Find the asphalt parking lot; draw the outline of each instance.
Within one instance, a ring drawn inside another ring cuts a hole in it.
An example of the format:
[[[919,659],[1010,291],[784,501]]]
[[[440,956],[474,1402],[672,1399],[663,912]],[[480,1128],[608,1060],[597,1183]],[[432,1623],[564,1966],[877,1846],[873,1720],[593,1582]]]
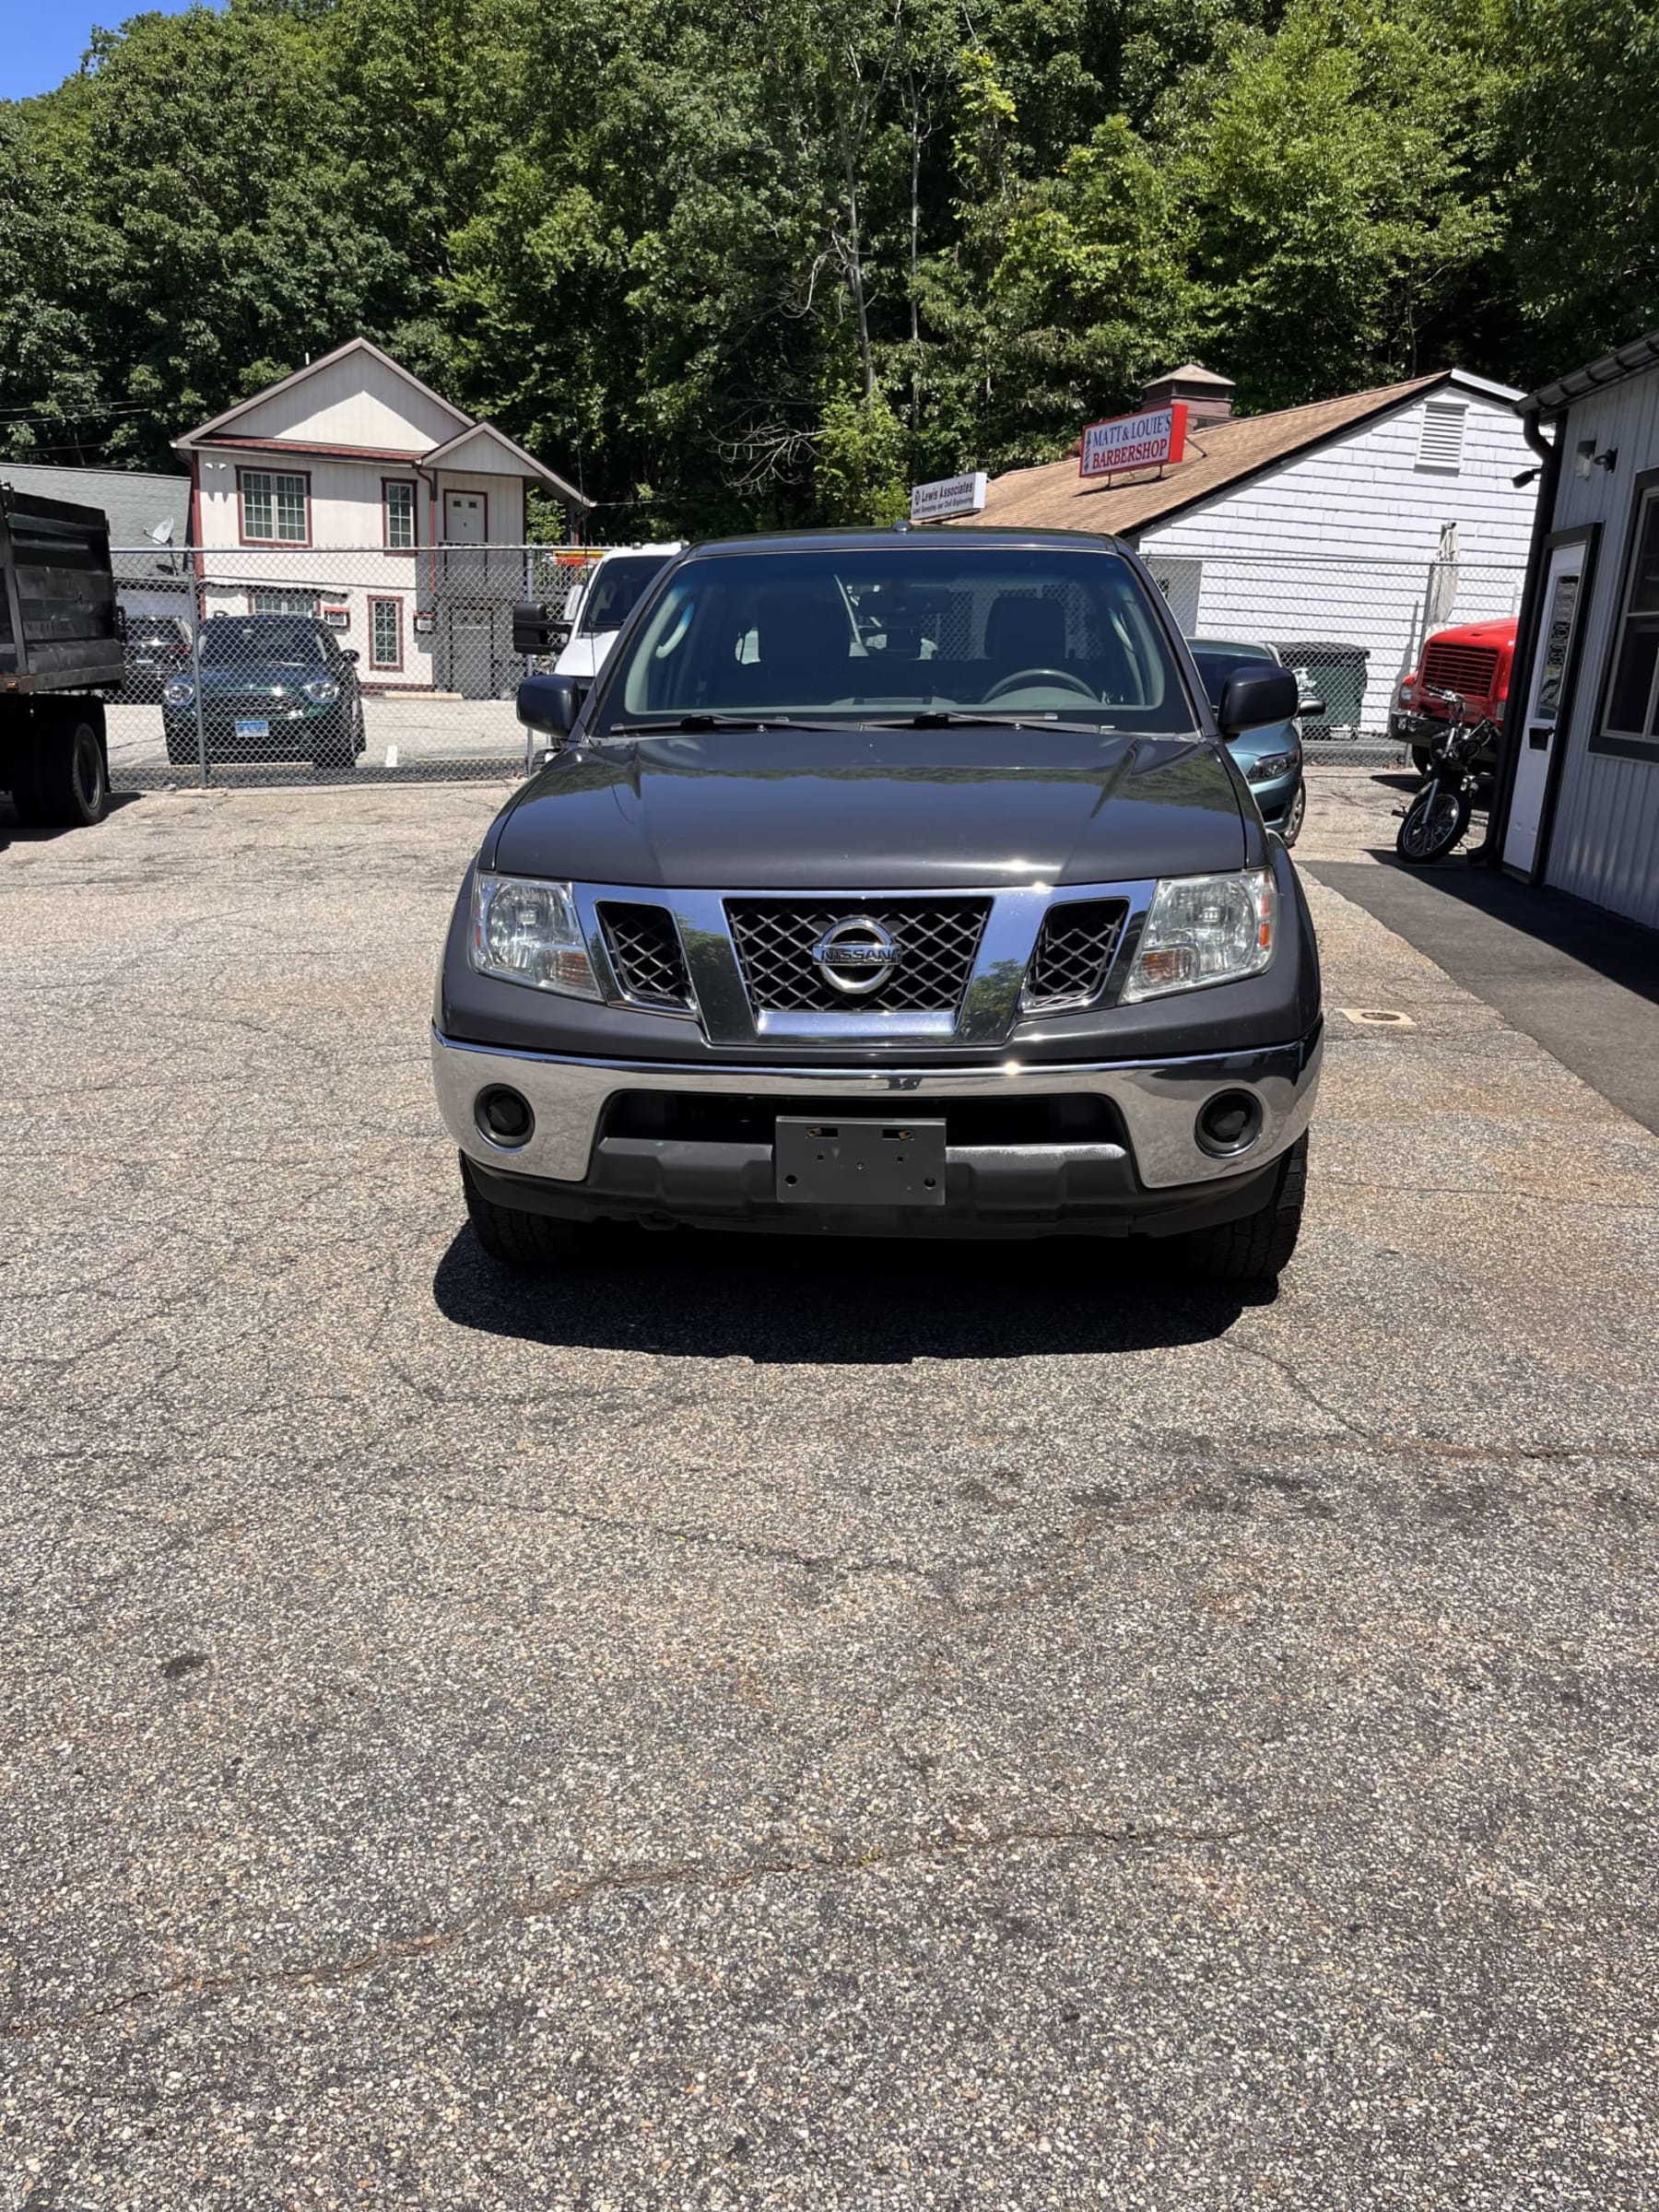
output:
[[[8,1203],[0,1251],[0,2206],[57,2211],[289,2206],[600,2207],[1307,2207],[1307,2212],[1657,2206],[1659,1678],[1659,1141],[1318,874],[1393,837],[1386,784],[1334,771],[1317,783],[1301,858],[1322,935],[1331,1028],[1302,1252],[1268,1304],[1144,1276],[1112,1247],[921,1252],[645,1238],[597,1274],[528,1288],[497,1277],[472,1241],[429,1092],[425,1032],[436,947],[459,872],[503,786],[148,794],[79,836],[33,840],[0,823],[0,1109]]]

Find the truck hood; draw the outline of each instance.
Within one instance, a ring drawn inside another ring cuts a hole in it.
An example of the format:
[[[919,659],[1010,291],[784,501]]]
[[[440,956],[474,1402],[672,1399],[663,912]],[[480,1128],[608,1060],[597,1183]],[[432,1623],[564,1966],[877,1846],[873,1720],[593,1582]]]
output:
[[[549,764],[498,823],[485,863],[509,873],[644,888],[895,889],[1020,882],[1083,883],[1235,869],[1246,863],[1245,825],[1231,771],[1210,741],[1133,738],[1013,729],[903,731],[712,732],[572,750]]]

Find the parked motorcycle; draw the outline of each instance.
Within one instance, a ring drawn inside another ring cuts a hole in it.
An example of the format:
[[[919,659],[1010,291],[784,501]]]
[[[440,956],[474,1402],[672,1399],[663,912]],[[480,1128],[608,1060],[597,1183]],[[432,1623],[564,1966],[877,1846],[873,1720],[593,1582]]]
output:
[[[1397,834],[1396,850],[1401,859],[1412,865],[1427,865],[1449,853],[1464,836],[1483,779],[1476,765],[1479,758],[1498,745],[1499,726],[1489,719],[1468,720],[1465,699],[1455,693],[1438,690],[1431,695],[1450,704],[1452,716],[1446,723],[1419,721],[1412,731],[1413,743],[1424,745],[1430,758],[1424,782],[1405,816]]]

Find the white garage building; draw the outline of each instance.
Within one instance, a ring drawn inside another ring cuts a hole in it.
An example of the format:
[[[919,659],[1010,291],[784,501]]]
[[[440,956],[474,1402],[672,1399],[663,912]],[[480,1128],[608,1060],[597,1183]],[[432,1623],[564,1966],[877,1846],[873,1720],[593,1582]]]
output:
[[[1186,633],[1296,647],[1350,648],[1352,707],[1332,702],[1332,722],[1382,732],[1396,683],[1414,665],[1423,635],[1445,624],[1514,616],[1520,603],[1535,499],[1536,460],[1522,432],[1518,392],[1456,369],[1258,417],[1235,416],[1230,381],[1192,363],[1147,385],[1142,406],[1187,406],[1185,457],[1173,465],[1085,480],[1077,456],[995,477],[977,525],[1021,525],[1113,534],[1135,545],[1147,559]],[[1291,661],[1317,661],[1300,650],[1285,653]]]

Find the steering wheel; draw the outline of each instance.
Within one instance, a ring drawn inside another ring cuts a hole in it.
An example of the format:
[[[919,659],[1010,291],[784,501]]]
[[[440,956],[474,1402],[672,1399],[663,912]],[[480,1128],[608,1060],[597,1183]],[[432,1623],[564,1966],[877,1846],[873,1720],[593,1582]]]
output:
[[[1036,682],[1057,684],[1098,704],[1098,695],[1086,681],[1068,670],[1044,666],[1016,671],[1001,678],[984,693],[982,703],[988,704],[999,700],[1006,693]]]

